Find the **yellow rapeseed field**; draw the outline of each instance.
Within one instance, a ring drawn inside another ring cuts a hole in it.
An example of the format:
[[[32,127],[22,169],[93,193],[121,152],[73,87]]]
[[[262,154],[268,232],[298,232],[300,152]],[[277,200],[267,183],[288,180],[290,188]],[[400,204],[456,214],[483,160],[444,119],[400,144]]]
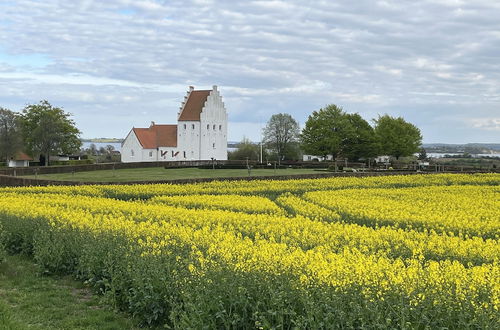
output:
[[[0,188],[0,238],[8,251],[31,254],[46,272],[69,273],[91,284],[98,292],[108,295],[116,306],[131,313],[145,324],[160,325],[175,328],[286,328],[309,329],[332,328],[500,328],[500,174],[453,175],[423,175],[274,181],[270,180],[239,182],[226,181],[185,185],[150,185]]]

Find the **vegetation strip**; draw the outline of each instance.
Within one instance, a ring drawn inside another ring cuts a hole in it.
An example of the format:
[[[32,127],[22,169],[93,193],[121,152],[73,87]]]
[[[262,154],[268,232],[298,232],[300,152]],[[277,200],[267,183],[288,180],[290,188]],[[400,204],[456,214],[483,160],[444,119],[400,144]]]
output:
[[[269,328],[273,327],[324,328],[334,325],[340,328],[382,327],[397,328],[453,327],[498,328],[500,321],[498,316],[500,288],[499,246],[498,235],[500,204],[497,198],[500,179],[498,174],[478,175],[440,175],[313,179],[281,181],[217,182],[182,185],[160,185],[8,188],[0,189],[0,221],[3,226],[2,240],[9,251],[32,254],[46,272],[73,274],[110,298],[113,304],[130,313],[148,325],[162,325],[175,328]],[[407,216],[415,212],[416,207],[430,218],[425,226],[415,226],[415,220]],[[354,217],[365,218],[360,209],[369,212],[365,222],[353,221]],[[456,232],[447,229],[456,224]]]

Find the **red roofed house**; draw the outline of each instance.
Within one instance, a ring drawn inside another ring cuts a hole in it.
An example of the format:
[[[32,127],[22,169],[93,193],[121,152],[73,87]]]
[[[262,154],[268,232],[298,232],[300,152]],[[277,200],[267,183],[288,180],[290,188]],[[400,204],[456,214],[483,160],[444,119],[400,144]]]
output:
[[[173,125],[158,125],[152,122],[149,128],[133,128],[122,143],[121,156],[122,162],[172,161],[189,160],[209,160],[213,158],[219,160],[227,160],[227,113],[221,96],[215,85],[212,90],[195,90],[191,85],[178,114],[178,123]]]
[[[9,158],[8,167],[29,167],[29,161],[32,161],[33,159],[23,152],[18,152],[13,158],[12,156],[10,160]]]

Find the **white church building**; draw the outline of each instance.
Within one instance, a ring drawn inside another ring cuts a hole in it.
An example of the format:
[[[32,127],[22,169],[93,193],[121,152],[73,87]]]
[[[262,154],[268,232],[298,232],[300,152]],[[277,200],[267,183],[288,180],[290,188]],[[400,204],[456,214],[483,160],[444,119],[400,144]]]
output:
[[[159,125],[152,122],[148,128],[133,128],[122,143],[121,154],[122,162],[176,161],[197,160],[227,160],[227,113],[217,86],[213,86],[212,90],[195,90],[191,85],[181,105],[177,124],[169,125]]]

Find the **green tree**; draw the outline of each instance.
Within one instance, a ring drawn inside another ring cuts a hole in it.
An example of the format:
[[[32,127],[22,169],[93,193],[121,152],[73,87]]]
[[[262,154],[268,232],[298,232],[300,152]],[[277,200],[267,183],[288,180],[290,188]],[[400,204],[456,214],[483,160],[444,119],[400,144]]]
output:
[[[44,100],[37,104],[29,105],[23,109],[20,122],[22,127],[24,143],[33,155],[38,154],[42,156],[45,160],[45,166],[49,164],[50,155],[61,153],[67,154],[77,152],[81,146],[81,142],[79,138],[80,131],[76,127],[74,122],[70,117],[71,114],[65,112],[60,108],[52,106],[48,101]]]
[[[397,158],[404,156],[410,156],[419,151],[420,145],[421,147],[422,138],[420,130],[414,125],[406,121],[401,117],[394,118],[386,114],[387,115],[381,116],[375,120],[375,133],[381,148],[380,150],[382,154],[393,156]]]
[[[276,154],[279,162],[292,153],[295,144],[298,140],[300,132],[299,126],[296,120],[289,114],[280,113],[272,115],[263,131],[263,142],[268,146],[266,147]]]
[[[22,145],[22,139],[20,127],[19,122],[19,115],[16,113],[7,109],[0,107],[0,160],[4,160],[8,161],[12,157],[18,152],[21,151]]]
[[[244,137],[242,141],[238,144],[238,149],[234,151],[228,153],[228,160],[246,160],[247,158],[250,160],[259,160],[260,150],[260,146],[251,142],[249,139]]]
[[[349,120],[342,108],[333,104],[312,113],[306,122],[301,134],[301,145],[303,150],[308,154],[326,157],[327,155],[331,155],[336,158],[344,154],[346,138],[345,133],[350,125]]]
[[[344,152],[343,156],[349,159],[354,160],[366,159],[377,156],[379,151],[379,146],[374,130],[366,120],[361,117],[357,112],[353,114],[345,114],[349,123],[344,130]]]

